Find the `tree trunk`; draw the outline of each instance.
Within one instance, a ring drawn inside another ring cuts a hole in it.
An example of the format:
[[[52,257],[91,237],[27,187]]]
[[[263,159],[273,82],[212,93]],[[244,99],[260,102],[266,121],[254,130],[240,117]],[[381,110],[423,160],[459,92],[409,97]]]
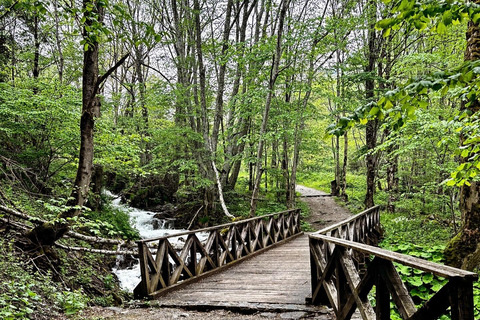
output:
[[[340,185],[341,191],[341,195],[344,200],[344,201],[348,201],[348,196],[346,192],[347,186],[346,175],[348,160],[348,131],[346,131],[344,135],[344,142],[343,159],[343,163],[341,179],[341,187]]]
[[[98,52],[99,46],[98,42],[93,42],[89,41],[88,50],[84,50],[82,91],[82,112],[80,124],[80,131],[81,143],[80,147],[78,168],[73,188],[67,206],[72,207],[60,215],[59,220],[52,224],[47,223],[33,229],[27,236],[36,243],[47,245],[51,245],[68,231],[70,223],[68,219],[78,215],[87,199],[92,172],[94,149],[94,140],[93,142],[95,117],[99,115],[99,99],[96,98],[96,88],[98,77]],[[103,19],[103,8],[96,5],[92,11],[85,10],[85,26],[92,26],[92,18],[101,23]],[[83,0],[84,10],[88,4],[92,3],[87,0]],[[87,38],[88,34],[84,27],[83,34],[84,38]]]
[[[34,54],[33,73],[33,77],[35,80],[38,79],[40,72],[39,66],[40,50],[39,26],[39,19],[37,14],[35,14],[34,19],[34,23],[33,27],[34,33]],[[37,89],[34,90],[37,91]]]
[[[128,58],[128,54],[123,57],[111,68],[103,75],[99,77],[98,61],[99,47],[99,42],[88,40],[88,49],[84,51],[82,89],[82,112],[80,122],[80,135],[81,141],[79,155],[79,161],[75,181],[68,201],[66,205],[69,209],[59,215],[57,220],[52,223],[45,223],[35,228],[28,233],[27,237],[35,243],[42,245],[51,245],[69,231],[72,218],[79,215],[85,203],[88,196],[90,183],[92,174],[94,150],[94,132],[95,118],[100,116],[100,101],[97,95],[101,83]],[[102,24],[104,15],[104,10],[102,6],[98,4],[90,11],[85,9],[85,21],[83,31],[83,35],[84,39],[89,39],[86,26],[90,29],[94,23]],[[88,0],[83,0],[84,9],[92,2]]]
[[[276,80],[278,76],[282,49],[282,41],[284,22],[287,12],[289,6],[290,0],[283,0],[278,22],[277,39],[276,50],[273,58],[268,89],[268,93],[262,118],[262,122],[259,135],[259,139],[256,160],[256,173],[250,205],[250,216],[254,216],[256,211],[257,204],[257,200],[259,193],[260,182],[263,170],[261,170],[263,150],[263,146],[266,132],[270,108],[272,102]]]
[[[53,1],[54,8],[55,28],[56,45],[58,53],[58,67],[59,79],[61,85],[63,83],[64,61],[63,53],[61,45],[60,33],[60,29],[58,11],[58,0]]]
[[[393,213],[395,212],[395,204],[397,200],[398,194],[398,188],[399,180],[397,175],[398,173],[398,155],[391,155],[398,147],[397,143],[393,143],[386,149],[387,157],[387,165],[386,172],[388,197],[387,210],[388,212]],[[387,129],[384,136],[388,137],[389,133]]]
[[[366,126],[366,142],[367,146],[366,163],[367,170],[366,174],[367,190],[366,188],[365,205],[367,209],[374,206],[375,183],[376,167],[376,155],[373,153],[376,146],[377,137],[378,119],[374,120],[369,120]],[[368,34],[368,47],[367,55],[368,63],[365,71],[367,75],[365,82],[366,98],[367,102],[373,101],[375,96],[374,91],[375,82],[373,77],[374,75],[376,56],[376,32],[375,27],[377,6],[376,5],[376,0],[369,0],[368,5],[368,21],[369,25]]]
[[[461,187],[459,203],[463,221],[463,225],[460,231],[448,244],[445,250],[445,258],[447,264],[455,267],[460,267],[467,270],[475,270],[480,264],[480,182],[472,180],[470,185],[465,184]],[[466,34],[467,44],[464,57],[465,61],[474,61],[480,59],[480,27],[472,21],[469,21]],[[480,102],[478,99],[472,102],[468,108],[475,116],[480,110]],[[460,142],[461,146],[467,137],[461,136]],[[463,110],[467,108],[464,101],[461,106]],[[466,162],[469,160],[463,157],[460,162]],[[480,0],[476,0],[475,3],[479,4]]]
[[[217,149],[219,131],[220,127],[223,117],[223,105],[224,103],[223,98],[225,87],[225,77],[227,66],[227,62],[225,58],[228,48],[228,44],[230,32],[230,24],[233,5],[233,0],[228,0],[226,11],[226,15],[225,20],[223,34],[221,54],[220,60],[221,62],[218,77],[218,85],[216,101],[215,109],[215,113],[213,126],[212,133],[211,146],[213,154],[216,155]]]

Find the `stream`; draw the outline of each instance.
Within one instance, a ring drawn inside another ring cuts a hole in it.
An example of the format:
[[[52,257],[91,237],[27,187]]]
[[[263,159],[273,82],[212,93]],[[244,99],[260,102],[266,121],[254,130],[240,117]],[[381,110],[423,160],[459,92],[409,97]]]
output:
[[[183,229],[174,229],[174,219],[158,219],[154,218],[155,212],[147,211],[131,207],[121,203],[121,197],[106,191],[106,195],[113,198],[112,203],[113,207],[127,213],[130,218],[130,222],[139,232],[140,236],[142,239],[166,236],[186,231]],[[141,280],[140,271],[140,266],[137,258],[131,258],[134,262],[129,264],[126,268],[124,267],[125,257],[121,255],[118,255],[116,265],[113,269],[113,273],[118,277],[121,288],[129,292],[133,292],[133,290]],[[171,243],[176,241],[172,239]]]

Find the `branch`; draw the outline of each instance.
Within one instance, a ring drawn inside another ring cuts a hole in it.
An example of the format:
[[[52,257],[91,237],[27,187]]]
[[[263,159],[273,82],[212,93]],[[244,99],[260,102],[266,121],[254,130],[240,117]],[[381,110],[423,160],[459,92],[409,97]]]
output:
[[[153,70],[156,72],[163,78],[171,85],[172,85],[172,84],[171,80],[166,77],[160,70],[150,65],[146,64],[142,62],[141,64],[144,66]]]
[[[55,244],[54,245],[60,248],[71,251],[80,251],[84,252],[97,253],[107,255],[131,255],[138,256],[138,252],[136,251],[131,251],[115,250],[117,251],[110,250],[96,249],[92,248],[78,247],[72,247],[55,242]]]
[[[110,239],[98,237],[90,236],[71,231],[68,231],[66,234],[67,236],[92,243],[101,244],[111,244],[122,245],[127,243],[122,240],[114,239]],[[47,221],[39,218],[30,216],[26,214],[9,208],[2,205],[0,205],[0,210],[6,213],[22,219],[29,221],[33,223],[42,224],[47,223]]]
[[[16,229],[24,231],[30,230],[30,228],[26,225],[16,222],[6,218],[0,217],[0,221],[7,224],[12,226]]]
[[[233,219],[235,218],[235,216],[229,213],[228,209],[225,203],[223,195],[221,182],[220,179],[219,174],[214,161],[212,159],[212,165],[216,178],[218,189],[219,195],[219,199],[221,203],[222,208],[224,212],[224,213],[228,218]]]
[[[94,88],[94,94],[91,96],[95,96],[98,92],[98,90],[101,84],[119,67],[123,64],[130,55],[130,53],[125,54],[120,60],[118,60],[116,64],[112,67],[105,73],[101,76],[98,77]]]
[[[7,9],[5,11],[0,17],[0,21],[1,20],[7,16],[15,6],[19,2],[18,0],[16,1]]]

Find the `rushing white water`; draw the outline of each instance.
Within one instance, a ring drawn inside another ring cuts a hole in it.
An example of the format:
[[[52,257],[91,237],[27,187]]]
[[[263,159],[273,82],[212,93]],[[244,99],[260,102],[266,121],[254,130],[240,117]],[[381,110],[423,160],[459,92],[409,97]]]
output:
[[[182,229],[174,229],[173,219],[160,220],[153,217],[156,213],[135,208],[129,207],[120,203],[121,201],[120,197],[115,195],[108,191],[105,192],[108,196],[113,198],[112,205],[116,208],[129,214],[131,223],[139,232],[141,238],[152,238],[166,236],[186,231]],[[116,265],[113,269],[113,273],[117,275],[122,289],[131,292],[137,286],[141,279],[138,259],[134,259],[135,263],[124,269],[120,268],[121,263],[125,260],[124,256],[118,256]],[[172,244],[180,240],[173,238],[171,241]],[[155,223],[159,228],[155,229],[154,227]]]

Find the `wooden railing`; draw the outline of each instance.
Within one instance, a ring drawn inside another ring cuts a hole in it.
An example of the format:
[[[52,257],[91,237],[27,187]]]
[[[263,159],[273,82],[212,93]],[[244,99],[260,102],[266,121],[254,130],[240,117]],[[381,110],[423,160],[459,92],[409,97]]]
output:
[[[350,319],[355,310],[358,309],[363,319],[390,319],[390,309],[392,301],[402,319],[417,320],[437,319],[444,314],[450,312],[452,320],[474,320],[473,291],[473,283],[477,278],[477,274],[378,248],[364,243],[374,243],[378,235],[379,222],[378,215],[378,208],[373,208],[358,215],[340,224],[323,230],[310,236],[312,291],[311,304],[327,304],[331,306],[338,320]],[[406,266],[447,279],[446,284],[418,309],[405,285],[396,270],[396,263]],[[374,292],[375,308],[371,304],[368,296],[370,292]],[[364,228],[356,221],[363,221],[369,225]],[[367,235],[372,232],[372,236]]]
[[[139,252],[141,275],[141,281],[134,291],[134,296],[138,298],[149,297],[157,297],[171,289],[199,279],[219,270],[228,267],[237,262],[250,257],[301,233],[300,226],[300,209],[291,210],[248,219],[213,227],[180,233],[164,237],[137,241]],[[183,236],[186,240],[181,248],[174,248],[169,240]],[[207,240],[202,242],[202,238]],[[156,249],[156,253],[151,251]]]

